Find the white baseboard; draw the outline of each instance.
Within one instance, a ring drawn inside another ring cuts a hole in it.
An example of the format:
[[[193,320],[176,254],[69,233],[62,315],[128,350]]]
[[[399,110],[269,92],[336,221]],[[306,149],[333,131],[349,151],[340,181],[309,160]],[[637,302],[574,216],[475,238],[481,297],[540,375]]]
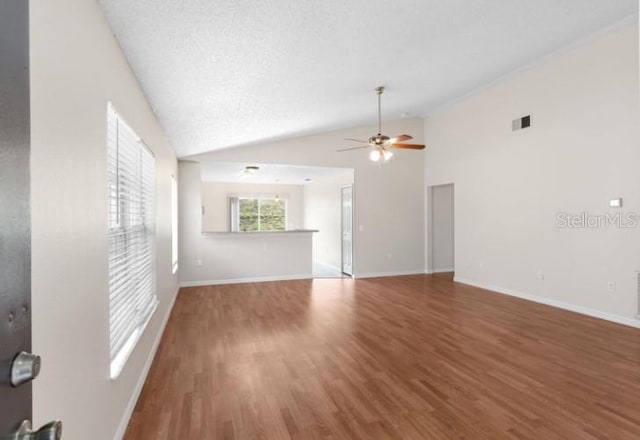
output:
[[[275,276],[253,277],[230,279],[209,280],[197,281],[186,281],[180,283],[180,287],[194,287],[214,285],[249,283],[269,282],[278,281],[298,280],[307,279],[312,279],[314,274],[304,274],[302,275],[287,275]]]
[[[597,318],[636,328],[640,328],[640,320],[629,318],[600,311],[586,307],[570,304],[547,298],[535,295],[520,292],[510,289],[458,277],[454,277],[454,282],[462,283],[494,292],[519,298],[543,304],[562,309]]]
[[[456,270],[452,267],[448,268],[433,269],[431,272],[433,274],[444,273],[453,272]]]
[[[114,436],[114,440],[120,440],[123,438],[134,410],[137,402],[139,398],[159,345],[170,316],[173,310],[174,305],[178,295],[180,287],[178,287],[175,292],[171,301],[171,303],[165,315],[162,319],[162,323],[159,331],[153,343],[151,350],[142,370],[141,374],[136,384],[130,399],[125,410],[123,417],[118,427]]]
[[[388,277],[395,276],[418,275],[422,275],[426,272],[423,270],[413,270],[409,271],[398,271],[390,272],[368,273],[362,273],[354,274],[352,278],[358,279],[365,278],[369,278]]]

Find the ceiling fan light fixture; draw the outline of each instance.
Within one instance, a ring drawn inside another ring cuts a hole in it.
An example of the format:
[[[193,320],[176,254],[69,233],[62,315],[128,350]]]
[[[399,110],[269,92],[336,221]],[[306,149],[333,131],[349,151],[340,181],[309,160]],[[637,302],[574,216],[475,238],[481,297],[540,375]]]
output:
[[[393,152],[381,146],[374,149],[369,153],[369,158],[374,162],[388,162],[393,156]]]
[[[257,174],[259,170],[259,166],[246,166],[242,173],[240,174],[240,178],[243,179],[248,178],[246,177],[251,176]]]

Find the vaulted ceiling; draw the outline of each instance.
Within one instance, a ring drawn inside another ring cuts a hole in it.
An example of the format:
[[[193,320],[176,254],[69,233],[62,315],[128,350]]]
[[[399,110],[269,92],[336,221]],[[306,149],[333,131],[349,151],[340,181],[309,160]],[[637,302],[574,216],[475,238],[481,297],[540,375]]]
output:
[[[375,122],[376,102],[373,88],[379,85],[387,86],[383,101],[384,117],[390,119],[426,114],[431,110],[513,70],[638,12],[638,0],[247,0],[99,0],[132,67],[179,156]]]

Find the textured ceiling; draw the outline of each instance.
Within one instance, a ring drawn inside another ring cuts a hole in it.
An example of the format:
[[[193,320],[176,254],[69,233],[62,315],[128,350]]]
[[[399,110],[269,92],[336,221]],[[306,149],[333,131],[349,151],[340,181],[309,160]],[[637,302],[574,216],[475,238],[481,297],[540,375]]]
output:
[[[311,181],[315,181],[342,176],[353,176],[353,169],[343,168],[319,167],[250,163],[222,162],[208,162],[206,161],[201,163],[202,181],[210,182],[247,183],[270,184],[279,184],[302,185],[308,183],[307,178]],[[258,166],[259,170],[254,175],[248,175],[243,173],[246,166]]]
[[[384,118],[397,119],[405,115],[424,115],[431,110],[548,53],[637,12],[638,0],[251,0],[99,0],[134,71],[180,157],[217,149],[371,123],[375,121],[376,102],[373,87],[382,84],[388,86],[383,101]]]

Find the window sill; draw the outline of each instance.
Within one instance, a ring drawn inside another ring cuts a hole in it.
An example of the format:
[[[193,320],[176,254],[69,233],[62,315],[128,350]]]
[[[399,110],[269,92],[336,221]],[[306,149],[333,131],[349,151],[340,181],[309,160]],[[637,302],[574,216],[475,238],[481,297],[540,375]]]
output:
[[[306,233],[310,233],[319,232],[318,230],[308,229],[293,229],[295,230],[273,231],[262,231],[240,232],[218,231],[203,231],[202,234],[206,236],[218,236],[222,235],[241,236],[251,236],[268,235],[287,234]]]
[[[120,350],[116,357],[111,361],[110,368],[110,379],[113,380],[117,379],[120,375],[133,351],[151,319],[156,312],[159,301],[156,300],[151,311],[148,315],[148,317],[143,324],[137,327],[125,344]]]

